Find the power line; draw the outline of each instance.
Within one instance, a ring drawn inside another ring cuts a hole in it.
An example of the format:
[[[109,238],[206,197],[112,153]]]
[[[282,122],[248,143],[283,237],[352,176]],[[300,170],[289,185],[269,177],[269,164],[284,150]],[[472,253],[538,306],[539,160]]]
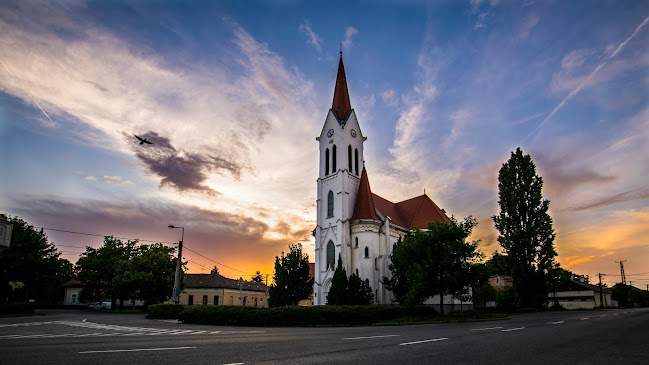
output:
[[[216,261],[197,252],[185,246],[185,249],[194,253],[208,260],[217,264],[225,267],[238,272],[248,275],[254,276],[255,275],[236,269],[229,266]]]

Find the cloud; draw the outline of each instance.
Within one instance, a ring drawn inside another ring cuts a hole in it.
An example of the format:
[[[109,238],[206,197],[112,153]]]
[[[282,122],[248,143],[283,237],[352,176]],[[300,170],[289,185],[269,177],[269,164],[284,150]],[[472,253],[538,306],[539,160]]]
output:
[[[129,180],[122,178],[124,177],[118,176],[108,176],[106,175],[102,177],[90,176],[84,176],[84,179],[90,181],[100,181],[111,184],[122,185],[131,185],[134,183]]]
[[[476,30],[482,28],[486,26],[485,21],[488,14],[488,13],[485,12],[478,15],[477,19],[474,25],[474,29]]]
[[[352,37],[356,35],[358,32],[358,30],[352,26],[350,26],[346,28],[344,39],[342,43],[343,47],[348,50],[351,49],[352,43]]]
[[[381,93],[381,98],[388,106],[395,107],[398,105],[398,100],[396,96],[396,92],[394,89],[390,89]]]
[[[649,189],[644,188],[640,188],[611,195],[590,200],[579,205],[566,208],[565,211],[578,211],[594,209],[630,201],[642,200],[649,199]]]
[[[514,41],[520,41],[524,40],[528,38],[530,33],[535,26],[539,23],[540,18],[536,14],[532,14],[527,17],[525,21],[514,38]]]
[[[150,145],[141,145],[133,142],[132,148],[137,158],[144,163],[148,171],[161,177],[160,187],[168,186],[181,191],[200,191],[212,194],[214,190],[204,185],[209,173],[220,173],[227,172],[236,179],[240,179],[241,171],[244,167],[223,154],[218,155],[207,153],[194,153],[179,149],[171,145],[169,138],[159,135],[155,132],[147,132],[140,136],[154,143]],[[129,134],[124,133],[125,138],[132,139]]]
[[[311,26],[309,21],[305,20],[299,27],[300,32],[304,33],[307,37],[307,43],[313,46],[319,54],[322,51],[321,46],[322,39],[316,34],[312,31]]]

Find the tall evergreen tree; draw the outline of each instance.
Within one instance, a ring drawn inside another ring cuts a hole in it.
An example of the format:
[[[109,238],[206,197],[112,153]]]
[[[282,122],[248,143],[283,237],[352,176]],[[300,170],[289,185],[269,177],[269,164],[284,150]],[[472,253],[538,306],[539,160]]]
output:
[[[537,175],[535,165],[529,155],[524,155],[521,149],[517,148],[508,161],[504,163],[499,172],[499,196],[500,214],[492,217],[496,228],[500,233],[498,241],[509,258],[514,287],[523,307],[537,307],[545,303],[549,289],[550,277],[556,266],[555,260],[556,254],[554,247],[555,234],[551,218],[548,213],[549,201],[542,198],[543,179]]]
[[[343,305],[348,304],[348,280],[346,272],[342,264],[342,260],[339,254],[338,261],[331,283],[327,297],[327,305]]]
[[[281,258],[276,256],[275,265],[274,282],[269,289],[269,306],[277,306],[296,305],[300,300],[307,299],[313,291],[313,278],[309,278],[309,268],[308,255],[302,252],[302,247],[300,243],[289,246],[290,250],[288,254],[282,253]]]

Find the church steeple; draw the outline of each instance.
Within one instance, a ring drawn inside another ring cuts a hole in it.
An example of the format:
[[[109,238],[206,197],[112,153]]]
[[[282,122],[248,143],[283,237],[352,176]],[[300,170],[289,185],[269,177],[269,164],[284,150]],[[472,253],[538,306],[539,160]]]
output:
[[[336,82],[334,93],[332,108],[339,120],[345,120],[351,110],[351,106],[347,84],[343,61],[342,56],[342,49],[340,53],[340,58]]]

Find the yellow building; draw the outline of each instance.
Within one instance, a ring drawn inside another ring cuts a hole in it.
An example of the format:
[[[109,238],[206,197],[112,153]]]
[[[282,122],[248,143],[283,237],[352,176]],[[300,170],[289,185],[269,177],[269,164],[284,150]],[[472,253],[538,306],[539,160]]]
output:
[[[185,288],[179,298],[180,304],[188,306],[205,305],[241,305],[253,307],[267,307],[267,286],[262,283],[227,278],[217,274],[185,274]]]

